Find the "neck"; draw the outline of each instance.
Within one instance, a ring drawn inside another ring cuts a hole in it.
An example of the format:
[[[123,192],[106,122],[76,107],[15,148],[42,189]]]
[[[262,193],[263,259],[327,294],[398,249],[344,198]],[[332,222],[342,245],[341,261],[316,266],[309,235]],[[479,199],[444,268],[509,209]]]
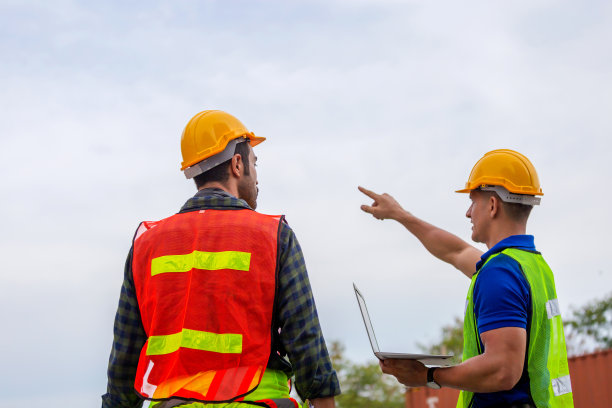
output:
[[[499,242],[506,238],[510,236],[517,235],[522,235],[526,234],[526,224],[510,223],[500,223],[493,226],[488,238],[486,242],[487,247],[490,249]]]
[[[239,198],[237,185],[233,185],[236,183],[226,183],[214,182],[210,182],[203,185],[198,188],[198,191],[209,188],[215,188],[220,189],[234,196]]]

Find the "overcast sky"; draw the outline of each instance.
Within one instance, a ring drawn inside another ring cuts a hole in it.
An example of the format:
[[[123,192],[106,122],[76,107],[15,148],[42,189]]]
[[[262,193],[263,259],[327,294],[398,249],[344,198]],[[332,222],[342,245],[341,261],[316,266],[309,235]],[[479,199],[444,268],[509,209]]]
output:
[[[0,198],[2,219],[0,305],[1,321],[0,406],[97,407],[106,386],[106,369],[124,264],[134,230],[140,221],[161,219],[177,211],[196,189],[180,172],[180,133],[191,116],[204,109],[222,109],[238,117],[250,130],[269,139],[257,147],[261,213],[285,214],[303,248],[326,340],[342,340],[351,360],[373,361],[352,289],[354,281],[366,296],[381,347],[390,351],[417,351],[416,344],[437,341],[441,327],[461,315],[469,281],[455,270],[430,256],[398,223],[378,221],[361,212],[358,205],[371,202],[357,191],[357,184],[394,195],[411,212],[469,241],[468,198],[452,191],[463,186],[474,163],[489,149],[512,148],[528,156],[538,170],[545,196],[527,226],[554,271],[563,312],[609,293],[612,287],[609,257],[612,106],[612,3],[605,1],[402,1],[382,0],[272,1],[0,1]]]

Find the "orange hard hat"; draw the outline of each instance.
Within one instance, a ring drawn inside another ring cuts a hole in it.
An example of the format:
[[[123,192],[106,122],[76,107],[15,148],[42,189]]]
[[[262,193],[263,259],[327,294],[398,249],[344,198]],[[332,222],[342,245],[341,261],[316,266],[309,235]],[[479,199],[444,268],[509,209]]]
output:
[[[468,193],[473,190],[478,188],[490,186],[500,186],[505,188],[508,192],[523,195],[543,195],[538,176],[534,167],[527,157],[515,151],[508,149],[498,149],[487,153],[474,165],[464,189],[457,190],[458,193]]]
[[[183,132],[181,139],[181,150],[183,160],[181,166],[182,171],[204,160],[223,152],[231,141],[235,139],[242,138],[248,139],[252,147],[264,141],[265,137],[258,137],[254,133],[249,131],[237,118],[225,112],[218,110],[205,110],[195,115],[187,124]]]

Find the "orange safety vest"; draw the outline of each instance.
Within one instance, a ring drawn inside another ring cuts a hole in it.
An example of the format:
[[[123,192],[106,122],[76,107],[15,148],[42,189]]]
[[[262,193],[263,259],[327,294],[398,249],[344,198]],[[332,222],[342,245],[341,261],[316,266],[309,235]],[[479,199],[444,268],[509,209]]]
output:
[[[148,338],[141,352],[136,374],[135,389],[144,399],[159,400],[175,397],[183,399],[214,403],[240,400],[259,385],[271,353],[273,309],[275,301],[278,235],[283,216],[269,216],[245,209],[241,210],[203,210],[177,214],[158,222],[142,222],[134,238],[132,269],[142,322]]]

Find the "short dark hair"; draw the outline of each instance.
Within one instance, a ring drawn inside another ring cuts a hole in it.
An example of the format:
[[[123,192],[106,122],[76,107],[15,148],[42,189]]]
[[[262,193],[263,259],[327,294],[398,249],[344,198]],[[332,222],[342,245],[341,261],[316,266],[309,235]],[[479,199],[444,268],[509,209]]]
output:
[[[504,210],[512,220],[517,221],[526,221],[528,218],[533,208],[533,205],[529,205],[517,203],[508,203],[502,201]]]
[[[490,196],[495,196],[501,203],[505,213],[506,213],[511,220],[518,222],[525,222],[528,218],[532,209],[533,209],[533,205],[529,205],[518,203],[509,203],[502,200],[498,194],[494,191],[489,191],[477,190],[483,193],[486,193]]]
[[[208,183],[215,182],[224,183],[228,181],[229,177],[229,167],[231,163],[231,159],[224,162],[193,178],[198,189]],[[234,154],[240,154],[245,167],[245,175],[250,175],[249,162],[249,142],[247,141],[236,144]]]

